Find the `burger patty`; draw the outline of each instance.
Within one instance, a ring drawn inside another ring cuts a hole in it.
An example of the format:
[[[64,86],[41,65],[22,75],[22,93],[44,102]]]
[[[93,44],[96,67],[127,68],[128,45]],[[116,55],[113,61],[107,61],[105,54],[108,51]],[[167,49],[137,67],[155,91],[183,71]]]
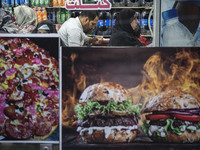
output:
[[[125,116],[121,117],[123,116],[108,117],[96,116],[97,117],[89,118],[88,118],[81,123],[80,126],[85,127],[98,126],[96,127],[112,126],[130,126],[137,125],[138,123],[138,118],[135,116]]]
[[[162,119],[158,120],[152,120],[148,123],[151,125],[164,126],[165,126],[167,122],[166,121],[165,119]],[[186,121],[182,120],[181,120],[174,118],[173,121],[174,121],[173,124],[174,127],[180,127],[182,125],[186,125]],[[187,121],[187,124],[195,126],[199,123],[197,122],[191,122]]]

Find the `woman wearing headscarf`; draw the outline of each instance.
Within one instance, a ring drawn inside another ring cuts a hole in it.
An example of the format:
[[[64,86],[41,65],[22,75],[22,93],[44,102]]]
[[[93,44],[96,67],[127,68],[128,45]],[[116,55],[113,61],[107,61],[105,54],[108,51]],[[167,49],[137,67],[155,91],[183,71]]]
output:
[[[138,39],[136,31],[137,31],[138,27],[138,22],[139,24],[137,17],[137,13],[132,9],[122,9],[119,14],[119,15],[116,20],[115,26],[113,27],[113,31],[108,45],[111,46],[143,46],[143,44]]]
[[[32,32],[35,28],[37,24],[37,16],[34,10],[31,8],[27,6],[23,5],[19,6],[14,8],[14,14],[16,18],[16,21],[19,26],[19,32],[17,33],[32,33]]]
[[[14,16],[9,12],[3,9],[0,9],[0,33],[17,33],[19,29],[18,26],[15,21],[16,21]]]
[[[57,33],[56,27],[55,26],[53,22],[49,20],[46,20],[39,22],[36,27],[33,31],[32,33]]]

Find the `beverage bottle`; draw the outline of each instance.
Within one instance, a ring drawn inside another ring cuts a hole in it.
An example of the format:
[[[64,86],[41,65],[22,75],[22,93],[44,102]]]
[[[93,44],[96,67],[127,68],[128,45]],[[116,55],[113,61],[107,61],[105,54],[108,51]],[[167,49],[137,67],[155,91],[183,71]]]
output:
[[[40,0],[40,7],[44,7],[44,2],[45,4],[44,0]]]
[[[140,12],[136,11],[138,17],[137,18],[139,23],[138,24],[140,27],[141,25],[141,16]]]
[[[53,9],[47,9],[50,11],[47,12],[47,16],[48,20],[49,20],[53,21],[52,10]]]
[[[42,10],[43,10],[42,13],[42,20],[47,20],[47,12],[45,7],[43,7]]]
[[[38,12],[38,23],[42,21],[43,17],[42,16],[42,11],[41,7],[38,7],[37,14]]]
[[[52,10],[52,20],[55,24],[56,22],[56,12],[54,8]]]
[[[151,7],[153,4],[153,0],[145,0],[145,6]]]
[[[2,3],[2,8],[7,8],[9,5],[9,0],[3,0],[2,0],[1,5]],[[8,3],[6,2],[8,1]]]
[[[127,0],[127,6],[131,7],[135,6],[133,7],[138,7],[140,4],[140,0]]]
[[[149,11],[145,10],[143,12],[142,10],[141,17],[141,26],[140,24],[141,30],[141,34],[146,35],[149,33],[148,21]]]
[[[20,0],[20,5],[23,5],[24,4],[24,0]]]
[[[61,24],[61,12],[60,8],[59,8],[56,15],[57,17],[57,23],[60,24]]]
[[[116,26],[115,25],[116,20],[119,14],[120,13],[116,11],[116,13],[115,11],[112,15],[112,27]]]
[[[57,7],[58,5],[58,0],[53,0],[53,7]]]
[[[66,22],[70,17],[70,15],[69,11],[64,11],[66,12],[65,16],[66,14],[65,19]]]
[[[126,5],[126,1],[124,0],[112,0],[113,7],[122,7]]]
[[[15,3],[15,0],[10,0],[10,5],[8,6],[13,7],[14,7]]]
[[[184,47],[188,47],[194,46],[194,39],[192,34],[183,24],[179,22],[178,17],[178,15],[176,9],[172,9],[162,12],[162,16],[164,20],[164,23],[161,35],[161,45],[164,46],[169,46]]]
[[[19,6],[20,4],[20,0],[15,0],[15,6]]]
[[[31,0],[30,3],[32,8],[33,7],[35,6],[35,0]]]
[[[200,47],[200,23],[199,26],[194,36],[195,41],[195,45],[196,47]]]
[[[99,14],[99,19],[97,25],[96,35],[103,35],[104,27],[104,18],[102,10]]]
[[[146,6],[146,0],[140,0],[140,5],[142,6]]]
[[[63,2],[63,0],[58,0],[58,6],[62,6]]]
[[[44,0],[44,5],[45,7],[49,7],[50,5],[50,1],[48,0]]]
[[[40,6],[40,0],[35,0],[35,6],[38,7]]]
[[[99,20],[97,26],[97,35],[110,35],[112,30],[111,23],[111,16],[110,12],[106,11],[101,11],[99,15]]]
[[[65,22],[66,18],[66,15],[65,10],[61,10],[61,17],[60,15],[61,19],[61,24]]]
[[[65,6],[66,0],[62,0],[63,4],[62,2],[62,6]]]

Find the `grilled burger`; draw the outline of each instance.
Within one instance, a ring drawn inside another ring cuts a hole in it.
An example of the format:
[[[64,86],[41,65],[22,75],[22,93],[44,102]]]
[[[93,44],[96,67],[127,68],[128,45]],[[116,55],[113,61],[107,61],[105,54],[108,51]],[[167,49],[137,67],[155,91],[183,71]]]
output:
[[[81,96],[79,100],[79,104],[75,107],[75,112],[77,113],[78,121],[78,126],[77,130],[80,134],[82,140],[88,143],[115,143],[132,142],[135,138],[137,134],[138,128],[138,118],[140,115],[140,109],[139,105],[132,105],[132,101],[130,96],[128,90],[122,86],[118,84],[107,82],[103,83],[98,83],[90,86],[85,89]]]
[[[189,143],[198,142],[200,139],[200,113],[199,115],[200,109],[200,104],[197,99],[195,99],[192,95],[184,93],[184,92],[174,90],[170,90],[170,91],[162,93],[151,99],[149,101],[145,106],[143,110],[144,113],[150,113],[145,116],[146,118],[143,125],[142,124],[142,128],[145,134],[149,136],[153,141],[159,142],[182,143]]]

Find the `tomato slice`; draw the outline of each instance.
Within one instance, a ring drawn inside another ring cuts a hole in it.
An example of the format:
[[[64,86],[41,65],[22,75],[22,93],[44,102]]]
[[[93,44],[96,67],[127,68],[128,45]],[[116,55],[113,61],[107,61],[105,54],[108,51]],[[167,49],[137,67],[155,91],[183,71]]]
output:
[[[149,114],[151,115],[146,115],[146,119],[149,120],[156,120],[163,119],[167,119],[171,118],[170,115],[164,114]]]
[[[200,115],[184,115],[178,114],[174,114],[172,115],[179,119],[187,121],[200,121]]]

